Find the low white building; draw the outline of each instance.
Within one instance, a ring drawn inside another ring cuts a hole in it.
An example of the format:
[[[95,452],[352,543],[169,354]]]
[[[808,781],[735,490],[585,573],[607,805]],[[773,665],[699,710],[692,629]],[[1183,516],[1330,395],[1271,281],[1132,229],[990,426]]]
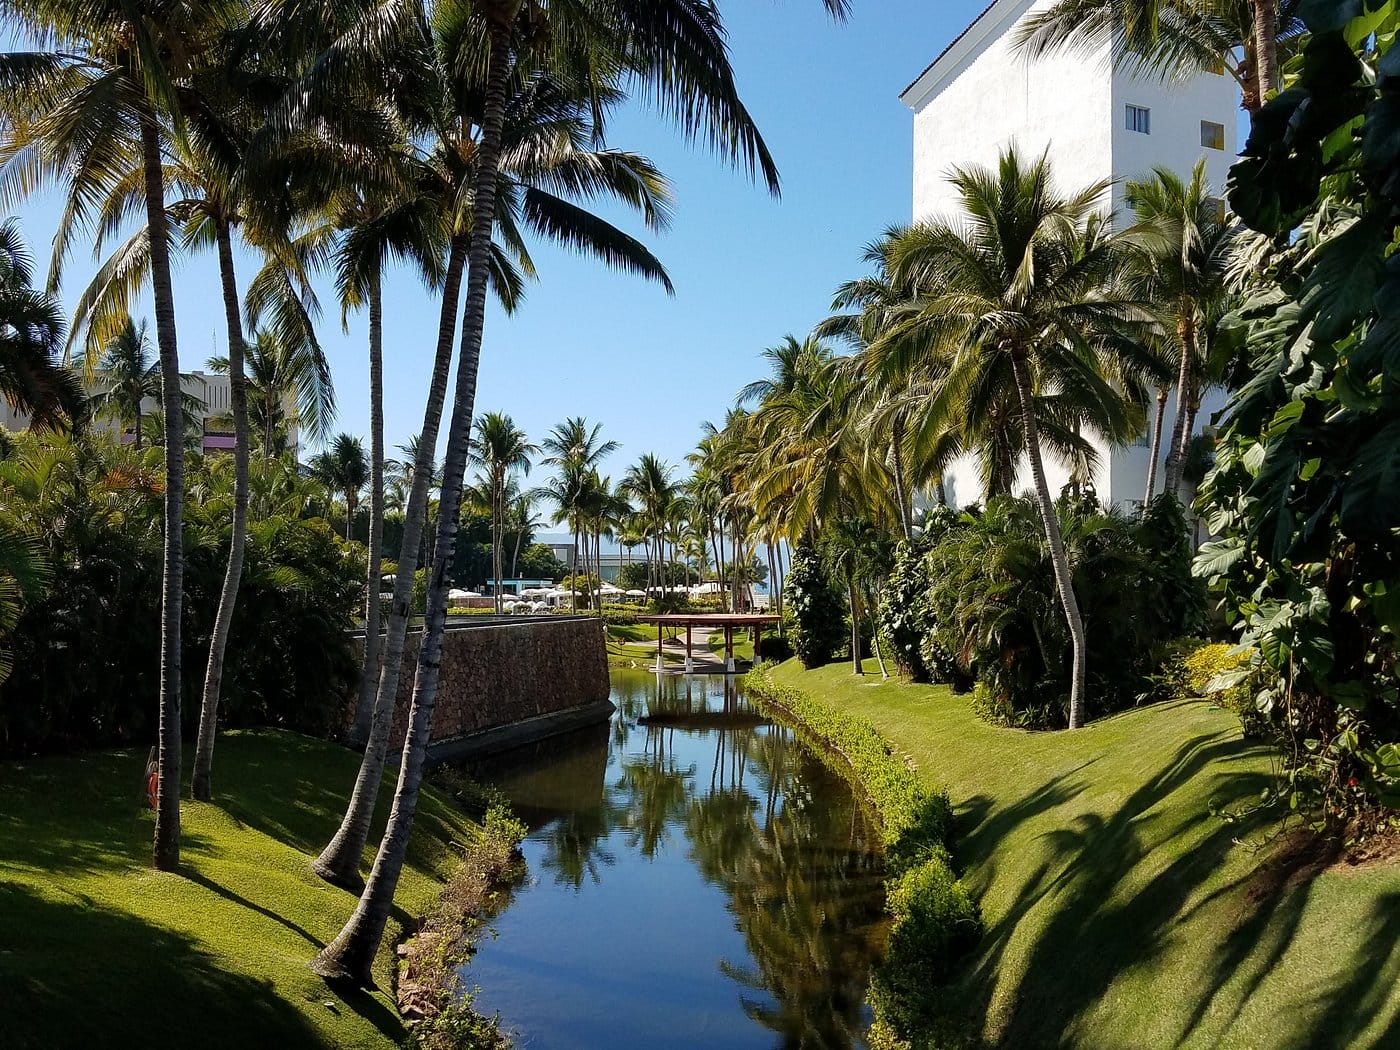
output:
[[[1000,153],[1013,143],[1025,157],[1047,152],[1060,190],[1076,190],[1104,179],[1117,180],[1105,207],[1123,211],[1123,180],[1147,177],[1154,166],[1165,166],[1185,176],[1204,155],[1211,184],[1222,191],[1236,152],[1237,87],[1227,75],[1204,72],[1184,85],[1134,77],[1113,69],[1106,40],[1094,55],[1067,51],[1032,60],[1014,48],[1015,26],[1030,14],[1052,7],[1055,0],[995,0],[946,48],[900,96],[913,112],[913,219],[958,216],[959,196],[946,177],[953,167],[994,166]],[[1143,499],[1148,463],[1148,443],[1145,437],[1135,448],[1101,450],[1095,488],[1100,498],[1121,506]],[[983,499],[971,460],[958,462],[944,480],[948,500],[959,507]],[[1218,394],[1208,393],[1197,418],[1200,428],[1222,404]],[[1046,463],[1052,493],[1067,482],[1067,471],[1051,460]],[[1168,406],[1168,431],[1174,408]]]

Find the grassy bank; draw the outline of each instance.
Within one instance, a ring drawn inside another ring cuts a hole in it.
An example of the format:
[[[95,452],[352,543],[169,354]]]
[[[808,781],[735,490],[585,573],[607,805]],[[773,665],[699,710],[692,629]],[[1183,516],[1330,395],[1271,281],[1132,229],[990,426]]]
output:
[[[380,992],[338,996],[306,968],[309,960],[338,930],[354,908],[355,897],[325,884],[309,872],[308,862],[335,830],[358,763],[356,756],[333,745],[277,730],[226,734],[218,744],[214,804],[183,803],[183,868],[178,874],[152,871],[149,861],[152,820],[140,787],[145,752],[92,753],[0,765],[0,987],[4,993],[3,1044],[7,1047],[91,1047],[111,1045],[154,1047],[391,1047],[406,1034],[388,995],[393,946],[410,918],[429,910],[479,828],[433,791],[424,791],[387,941],[375,968]],[[376,844],[393,787],[385,785],[372,844]]]
[[[1400,865],[1337,866],[1264,837],[1271,829],[1260,820],[1229,824],[1211,815],[1211,806],[1241,806],[1263,788],[1270,767],[1267,751],[1242,743],[1235,717],[1202,701],[1177,701],[1132,710],[1073,733],[1035,734],[987,726],[945,688],[862,680],[838,664],[809,672],[793,661],[773,670],[773,681],[868,720],[915,763],[928,784],[948,790],[956,818],[955,853],[964,881],[980,901],[986,930],[956,989],[970,1030],[1004,1046],[1298,1048],[1400,1046]]]

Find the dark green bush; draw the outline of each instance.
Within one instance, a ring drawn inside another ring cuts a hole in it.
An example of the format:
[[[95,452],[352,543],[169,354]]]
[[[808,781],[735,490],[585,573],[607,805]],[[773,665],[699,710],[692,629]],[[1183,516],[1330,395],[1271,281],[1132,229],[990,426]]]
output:
[[[23,434],[0,469],[0,516],[20,522],[53,570],[48,586],[24,598],[9,638],[15,656],[13,672],[0,688],[0,753],[16,754],[153,741],[159,692],[161,515],[161,449],[127,449],[102,436],[38,438]],[[364,548],[343,544],[324,521],[271,513],[250,522],[243,577],[225,660],[220,722],[231,725],[274,724],[322,734],[337,724],[357,667],[350,618],[363,598]],[[197,721],[212,627],[227,557],[229,516],[228,463],[207,463],[195,457],[189,468],[182,664],[185,730],[192,733]],[[299,482],[294,464],[256,462],[257,491],[276,493]]]
[[[976,708],[983,717],[1000,724],[1039,729],[1064,725],[1072,650],[1037,507],[1027,499],[993,499],[983,514],[965,514],[930,550],[924,560],[931,583],[928,599],[932,627],[921,644],[921,653],[932,676],[963,688],[977,681]],[[1092,716],[1129,706],[1152,689],[1153,651],[1160,642],[1202,628],[1204,595],[1189,574],[1189,545],[1184,518],[1173,500],[1158,500],[1142,522],[1103,511],[1086,502],[1062,501],[1058,513],[1087,637],[1088,699]]]
[[[792,643],[797,656],[808,669],[832,662],[849,635],[845,625],[845,601],[829,580],[829,576],[820,558],[810,545],[799,543],[793,551],[792,564],[786,580],[785,594],[792,621]]]
[[[765,661],[782,662],[790,658],[795,654],[789,633],[780,633],[774,628],[770,628],[763,631],[761,637],[761,656]]]
[[[900,542],[896,550],[894,567],[882,590],[879,606],[879,627],[888,642],[895,662],[901,674],[915,682],[931,681],[930,672],[921,653],[922,642],[932,628],[931,611],[928,605],[928,594],[931,586],[926,563],[927,545],[923,543]]]

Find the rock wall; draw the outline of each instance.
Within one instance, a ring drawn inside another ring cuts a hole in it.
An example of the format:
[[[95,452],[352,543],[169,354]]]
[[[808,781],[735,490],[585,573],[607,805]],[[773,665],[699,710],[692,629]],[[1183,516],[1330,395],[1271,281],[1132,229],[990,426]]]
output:
[[[440,677],[431,740],[438,748],[453,741],[536,720],[542,725],[540,735],[547,735],[554,716],[605,707],[610,692],[604,626],[598,618],[553,616],[534,618],[495,619],[482,624],[449,627],[444,638]],[[421,635],[413,631],[406,640],[391,747],[396,753],[404,739]],[[353,722],[355,700],[352,696],[347,704],[345,727]]]

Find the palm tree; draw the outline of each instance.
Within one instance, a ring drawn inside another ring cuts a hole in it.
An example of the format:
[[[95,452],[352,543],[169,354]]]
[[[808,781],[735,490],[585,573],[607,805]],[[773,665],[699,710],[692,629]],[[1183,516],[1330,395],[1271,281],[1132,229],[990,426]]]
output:
[[[93,224],[95,203],[108,197],[114,182],[139,157],[162,387],[165,428],[165,525],[162,576],[162,639],[159,738],[159,794],[154,839],[154,865],[172,871],[179,862],[180,705],[183,568],[182,526],[184,466],[180,374],[170,262],[163,151],[167,143],[183,139],[186,125],[177,85],[188,82],[192,66],[237,14],[226,5],[201,5],[159,0],[137,6],[114,0],[9,0],[5,6],[13,27],[33,40],[38,50],[0,55],[0,112],[7,134],[0,148],[0,177],[27,190],[38,173],[56,174],[66,182],[66,208],[54,249],[51,285],[56,287],[71,235]]]
[[[256,444],[266,461],[288,450],[292,427],[296,428],[299,437],[309,441],[327,439],[336,411],[335,393],[328,362],[318,344],[302,334],[286,338],[272,329],[257,326],[255,314],[252,339],[245,344],[246,382],[250,431],[257,434]],[[216,356],[207,360],[206,367],[216,373],[226,373],[229,368],[228,357]]]
[[[101,388],[89,399],[88,413],[96,417],[112,417],[133,434],[133,443],[138,450],[142,447],[148,418],[142,404],[149,399],[163,404],[162,388],[163,380],[159,360],[152,352],[144,320],[138,325],[128,317],[102,350],[96,362],[95,376]],[[181,448],[191,430],[197,428],[204,403],[197,395],[182,392],[180,396],[181,412]],[[163,421],[156,433],[164,433]]]
[[[690,134],[703,130],[715,142],[763,169],[771,184],[776,174],[763,143],[736,94],[717,12],[712,7],[675,0],[586,0],[557,8],[529,0],[480,0],[439,14],[434,21],[438,44],[467,45],[474,62],[455,52],[442,65],[446,84],[461,87],[459,73],[485,67],[485,79],[470,94],[484,101],[480,113],[471,115],[481,137],[472,141],[476,162],[467,265],[467,286],[457,380],[444,469],[437,551],[430,579],[424,632],[395,800],[373,871],[355,913],[337,938],[316,959],[317,972],[367,983],[403,864],[419,790],[434,704],[446,610],[446,569],[454,549],[456,519],[467,458],[491,264],[496,202],[512,73],[542,65],[594,71],[583,82],[607,92],[624,76],[632,75],[657,92]],[[436,438],[437,420],[430,409],[423,434]],[[589,106],[600,113],[601,92],[595,90]],[[391,637],[385,661],[394,662]],[[485,42],[477,33],[485,22]]]
[[[615,441],[601,441],[601,424],[589,426],[585,417],[571,417],[554,427],[541,443],[540,449],[546,453],[544,464],[559,467],[559,475],[551,485],[538,491],[541,496],[554,502],[559,510],[554,523],[568,520],[574,542],[573,562],[570,573],[576,580],[578,573],[578,556],[582,543],[582,522],[598,466],[621,446]],[[576,605],[576,596],[572,596],[570,603]]]
[[[1127,182],[1124,197],[1138,219],[1130,234],[1130,281],[1137,296],[1158,305],[1164,328],[1175,333],[1178,368],[1176,387],[1176,409],[1166,464],[1164,491],[1179,497],[1183,463],[1191,439],[1190,423],[1200,399],[1203,374],[1200,333],[1210,317],[1219,316],[1227,291],[1226,272],[1235,238],[1233,229],[1219,210],[1219,198],[1214,196],[1201,159],[1187,181],[1163,166],[1154,168],[1151,179]],[[1152,499],[1151,482],[1159,456],[1160,414],[1152,446],[1152,464],[1145,504]]]
[[[426,532],[432,457],[445,404],[455,321],[472,220],[465,212],[482,158],[474,134],[484,118],[475,112],[482,96],[469,77],[470,63],[457,56],[457,48],[477,40],[474,26],[459,34],[446,22],[438,25],[439,70],[431,82],[453,86],[452,93],[437,100],[431,131],[440,139],[420,171],[431,202],[449,223],[438,346],[405,516],[405,527],[365,755],[342,827],[315,865],[316,870],[340,885],[358,885],[359,865],[387,750],[421,538],[427,535],[426,565],[433,566],[440,550],[449,558],[453,551],[439,542],[441,530],[454,523],[461,496],[447,490],[447,463],[440,475],[438,526]],[[651,227],[664,226],[669,206],[669,188],[650,162],[632,153],[584,148],[595,136],[580,99],[558,77],[522,72],[522,83],[516,86],[503,130],[503,157],[495,213],[505,251],[493,243],[488,260],[491,286],[509,311],[519,299],[521,280],[511,263],[512,256],[527,273],[534,270],[522,236],[525,229],[591,253],[614,265],[670,283],[656,259],[639,243],[555,192],[583,197],[611,195],[639,211]]]
[[[531,456],[539,451],[509,416],[499,413],[488,413],[477,419],[471,450],[472,461],[487,471],[492,522],[493,567],[495,610],[498,614],[503,612],[501,583],[504,565],[504,532],[507,508],[507,486],[515,473],[528,474],[531,466]]]
[[[624,473],[620,489],[639,505],[639,514],[645,525],[649,545],[648,562],[653,567],[649,574],[649,588],[665,588],[669,578],[665,572],[665,548],[667,529],[679,490],[673,478],[674,468],[656,455],[647,452]]]
[[[877,364],[884,355],[922,357],[945,375],[944,384],[954,391],[994,379],[997,401],[1014,405],[1021,452],[1028,458],[1059,594],[1074,647],[1068,722],[1072,729],[1084,724],[1084,628],[1053,501],[1045,476],[1037,392],[1093,392],[1110,415],[1123,401],[1106,377],[1100,360],[1124,350],[1116,336],[1124,323],[1142,318],[1146,312],[1114,286],[1123,251],[1112,238],[1095,234],[1094,216],[1108,187],[1102,182],[1065,197],[1055,191],[1046,157],[1026,164],[1013,149],[1003,153],[996,169],[956,169],[952,177],[966,212],[961,222],[930,221],[911,227],[891,253],[892,275],[916,281],[923,292],[919,311],[873,343],[869,352]]]
[[[1030,16],[1018,27],[1015,45],[1035,58],[1062,48],[1091,53],[1110,41],[1115,66],[1138,75],[1184,80],[1211,69],[1231,75],[1242,91],[1244,109],[1253,114],[1279,86],[1280,51],[1285,58],[1297,45],[1302,28],[1296,14],[1302,0],[1062,0],[1053,7]]]
[[[26,415],[32,428],[43,430],[61,429],[83,418],[83,395],[76,374],[57,363],[66,329],[59,305],[53,297],[32,287],[32,261],[14,219],[0,221],[0,394],[17,413]]]
[[[313,458],[310,467],[312,475],[329,489],[342,495],[346,510],[345,539],[350,540],[361,491],[369,480],[369,468],[361,439],[342,433],[333,438],[329,448]]]

